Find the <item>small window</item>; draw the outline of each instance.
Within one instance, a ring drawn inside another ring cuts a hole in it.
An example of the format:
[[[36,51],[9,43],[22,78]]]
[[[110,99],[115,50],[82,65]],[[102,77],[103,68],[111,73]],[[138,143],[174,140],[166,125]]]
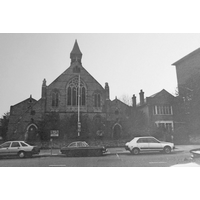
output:
[[[12,142],[11,148],[12,147],[20,147],[20,146],[19,142]]]
[[[58,91],[54,91],[52,94],[52,107],[58,107],[59,105],[59,95]]]
[[[98,93],[97,92],[94,96],[94,107],[99,108],[101,107],[101,95]]]

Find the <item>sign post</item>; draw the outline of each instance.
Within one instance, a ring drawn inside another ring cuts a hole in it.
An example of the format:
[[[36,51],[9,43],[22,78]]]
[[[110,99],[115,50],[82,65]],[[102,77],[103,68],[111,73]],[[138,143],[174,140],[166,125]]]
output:
[[[51,146],[51,156],[52,154],[54,142],[53,144],[53,138],[58,138],[59,136],[59,130],[50,130],[50,134],[51,140],[50,138]]]

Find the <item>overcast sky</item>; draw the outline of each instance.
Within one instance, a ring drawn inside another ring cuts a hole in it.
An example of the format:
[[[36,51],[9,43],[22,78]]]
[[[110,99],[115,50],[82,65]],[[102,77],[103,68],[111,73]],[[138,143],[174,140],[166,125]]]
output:
[[[83,56],[82,59],[82,65],[104,88],[105,82],[108,82],[110,87],[110,97],[112,101],[116,96],[120,99],[124,96],[131,98],[134,93],[137,97],[137,104],[139,100],[138,94],[142,88],[145,93],[145,98],[165,88],[169,92],[174,95],[177,85],[176,73],[175,68],[172,64],[179,59],[200,47],[200,34],[180,34],[176,33],[172,34],[169,33],[165,34],[159,33],[155,34],[145,33],[141,34],[137,33],[105,34],[65,34],[0,34],[0,86],[1,99],[0,110],[1,115],[10,110],[10,106],[18,103],[31,96],[37,100],[41,98],[41,87],[43,79],[46,78],[48,85],[70,66],[70,54],[76,38]]]

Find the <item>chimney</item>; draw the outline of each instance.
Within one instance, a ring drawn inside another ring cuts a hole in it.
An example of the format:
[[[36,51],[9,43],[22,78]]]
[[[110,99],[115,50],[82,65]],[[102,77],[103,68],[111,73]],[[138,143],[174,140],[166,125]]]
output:
[[[109,86],[107,82],[105,84],[105,88],[106,100],[110,100],[109,93]]]
[[[140,96],[140,105],[143,105],[144,103],[144,93],[141,89],[139,94]]]
[[[135,109],[136,105],[136,97],[137,96],[133,95],[132,100],[132,107],[134,107]]]

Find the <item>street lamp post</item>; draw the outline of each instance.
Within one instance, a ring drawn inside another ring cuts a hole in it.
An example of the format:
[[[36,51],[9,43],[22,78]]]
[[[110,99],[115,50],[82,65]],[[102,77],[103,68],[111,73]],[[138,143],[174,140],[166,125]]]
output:
[[[78,127],[78,138],[80,136],[81,128],[80,115],[80,75],[79,73],[78,82],[78,122],[77,127],[78,125],[77,129]]]

